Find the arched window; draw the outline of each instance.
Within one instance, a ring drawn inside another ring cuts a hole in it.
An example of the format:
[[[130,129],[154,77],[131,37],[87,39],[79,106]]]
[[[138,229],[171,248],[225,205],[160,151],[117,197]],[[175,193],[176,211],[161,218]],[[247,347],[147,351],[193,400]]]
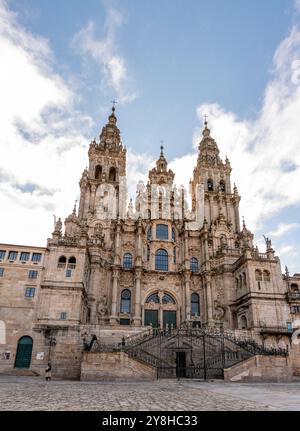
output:
[[[247,319],[244,315],[240,317],[240,325],[241,329],[247,329],[248,325],[247,323]]]
[[[121,296],[121,303],[120,312],[123,313],[130,313],[131,309],[131,294],[130,290],[126,289],[122,291]]]
[[[58,266],[56,267],[61,268],[65,268],[67,260],[65,256],[60,256],[58,260]]]
[[[191,296],[191,312],[192,316],[200,316],[200,310],[199,295],[197,293],[193,293]]]
[[[173,264],[176,264],[176,247],[173,247]]]
[[[147,298],[146,303],[155,302],[153,303],[158,303],[160,302],[159,297],[157,293],[154,293],[152,294]]]
[[[270,272],[266,270],[264,270],[263,273],[263,280],[267,282],[270,282]]]
[[[213,181],[212,179],[208,179],[207,183],[207,187],[208,191],[213,191],[214,189]]]
[[[109,171],[109,181],[113,181],[114,183],[116,180],[116,169],[115,167],[111,167]]]
[[[158,249],[156,252],[155,259],[155,269],[159,271],[168,271],[168,254],[166,250],[162,249]]]
[[[174,304],[176,303],[173,297],[169,294],[165,293],[163,296],[162,301],[163,304]]]
[[[152,227],[150,226],[147,231],[147,239],[148,241],[152,239]]]
[[[101,179],[102,173],[102,167],[103,166],[97,165],[95,169],[95,179]]]
[[[73,256],[69,258],[68,261],[68,269],[75,269],[76,265],[76,258]]]
[[[33,342],[32,338],[28,336],[24,336],[19,339],[18,343],[16,356],[15,363],[15,368],[28,368],[30,367],[31,359],[32,352]]]
[[[242,287],[242,276],[240,273],[239,278],[239,285],[241,289]]]
[[[299,290],[298,284],[294,283],[292,283],[291,286],[291,291],[296,292],[300,291]]]
[[[197,258],[193,257],[192,257],[190,261],[190,269],[192,273],[197,273],[199,269],[198,266],[198,262]]]
[[[175,243],[176,239],[176,233],[174,228],[172,228],[172,239]]]
[[[255,271],[255,277],[256,281],[262,281],[262,274],[261,270],[257,269]]]
[[[151,219],[151,211],[149,208],[147,211],[147,217],[150,221]]]
[[[219,188],[221,192],[225,192],[225,183],[222,179],[219,184]]]
[[[168,240],[168,225],[162,224],[157,224],[156,227],[156,239],[167,240]]]
[[[123,257],[123,268],[126,269],[131,269],[132,267],[132,255],[129,253],[125,253]]]

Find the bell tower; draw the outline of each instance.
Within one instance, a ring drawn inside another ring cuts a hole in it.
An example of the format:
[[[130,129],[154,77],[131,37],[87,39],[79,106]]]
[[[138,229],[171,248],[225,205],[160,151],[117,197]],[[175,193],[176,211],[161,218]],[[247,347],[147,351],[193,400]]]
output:
[[[199,144],[197,164],[193,172],[193,178],[190,183],[192,199],[192,208],[195,212],[197,205],[201,204],[197,202],[197,187],[202,184],[204,188],[204,216],[209,225],[222,218],[227,224],[232,226],[235,232],[240,232],[239,209],[240,198],[236,186],[235,186],[232,194],[231,181],[231,166],[227,156],[224,163],[219,156],[219,149],[215,141],[210,134],[210,130],[207,126],[207,120],[205,116],[204,127],[202,134],[202,138]]]
[[[108,122],[102,129],[98,144],[95,139],[91,141],[88,152],[89,160],[89,167],[83,173],[80,182],[81,197],[79,207],[79,218],[85,218],[89,215],[97,216],[98,211],[110,214],[108,206],[113,200],[115,203],[115,217],[118,217],[122,211],[120,203],[120,197],[126,206],[126,185],[125,181],[126,171],[126,150],[121,143],[120,132],[116,124],[117,120],[115,113],[115,107],[113,106],[112,111],[108,118]]]

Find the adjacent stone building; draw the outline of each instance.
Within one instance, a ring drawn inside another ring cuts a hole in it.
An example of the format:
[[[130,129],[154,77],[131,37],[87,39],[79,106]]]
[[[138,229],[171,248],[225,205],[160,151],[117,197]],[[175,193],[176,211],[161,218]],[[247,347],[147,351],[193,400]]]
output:
[[[50,357],[57,375],[79,378],[84,342],[92,333],[104,342],[120,341],[122,337],[141,332],[147,327],[179,327],[184,324],[193,327],[219,327],[234,331],[246,330],[269,345],[291,345],[291,333],[300,323],[300,274],[282,274],[279,258],[275,254],[270,238],[266,238],[266,249],[263,253],[253,246],[253,234],[248,230],[244,221],[241,227],[239,209],[240,197],[236,185],[231,185],[231,166],[228,158],[221,160],[218,147],[205,122],[197,160],[190,184],[192,207],[188,208],[185,190],[174,185],[175,174],[170,170],[162,147],[156,165],[149,173],[148,184],[138,183],[136,200],[127,206],[126,181],[126,150],[122,144],[114,107],[107,123],[102,129],[99,142],[92,141],[89,148],[89,165],[80,178],[80,205],[64,221],[58,220],[45,248],[0,244],[0,372],[9,372],[15,368],[28,368],[41,373]]]

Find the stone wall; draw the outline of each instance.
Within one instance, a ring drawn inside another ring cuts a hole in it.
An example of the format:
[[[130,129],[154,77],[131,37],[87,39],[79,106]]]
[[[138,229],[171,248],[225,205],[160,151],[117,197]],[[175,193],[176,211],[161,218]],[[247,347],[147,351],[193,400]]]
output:
[[[88,381],[86,380],[97,381],[143,381],[156,379],[156,368],[129,357],[125,352],[119,352],[99,353],[85,352],[83,355],[83,360],[81,366],[81,380]]]
[[[256,356],[250,358],[229,368],[224,370],[224,381],[231,382],[288,382],[292,380],[293,372],[291,361],[289,357],[269,356],[256,355]]]

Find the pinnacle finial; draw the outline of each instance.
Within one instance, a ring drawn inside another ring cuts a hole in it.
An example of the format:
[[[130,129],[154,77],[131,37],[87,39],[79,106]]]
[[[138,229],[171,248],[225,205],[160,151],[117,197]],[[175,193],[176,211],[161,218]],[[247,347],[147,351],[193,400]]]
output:
[[[75,200],[73,211],[73,214],[76,215],[77,209],[77,200]]]
[[[164,154],[163,155],[164,146],[163,145],[164,141],[162,140],[160,142],[161,144],[160,149],[161,151],[160,155],[163,156]]]
[[[112,111],[114,114],[115,110],[115,106],[117,103],[117,101],[116,100],[112,100],[111,102],[113,106],[112,107]]]
[[[206,114],[204,116],[204,124],[205,128],[207,128],[208,122],[207,123],[207,118],[208,118]]]
[[[243,224],[243,228],[246,228],[246,225],[244,216],[242,216]]]

